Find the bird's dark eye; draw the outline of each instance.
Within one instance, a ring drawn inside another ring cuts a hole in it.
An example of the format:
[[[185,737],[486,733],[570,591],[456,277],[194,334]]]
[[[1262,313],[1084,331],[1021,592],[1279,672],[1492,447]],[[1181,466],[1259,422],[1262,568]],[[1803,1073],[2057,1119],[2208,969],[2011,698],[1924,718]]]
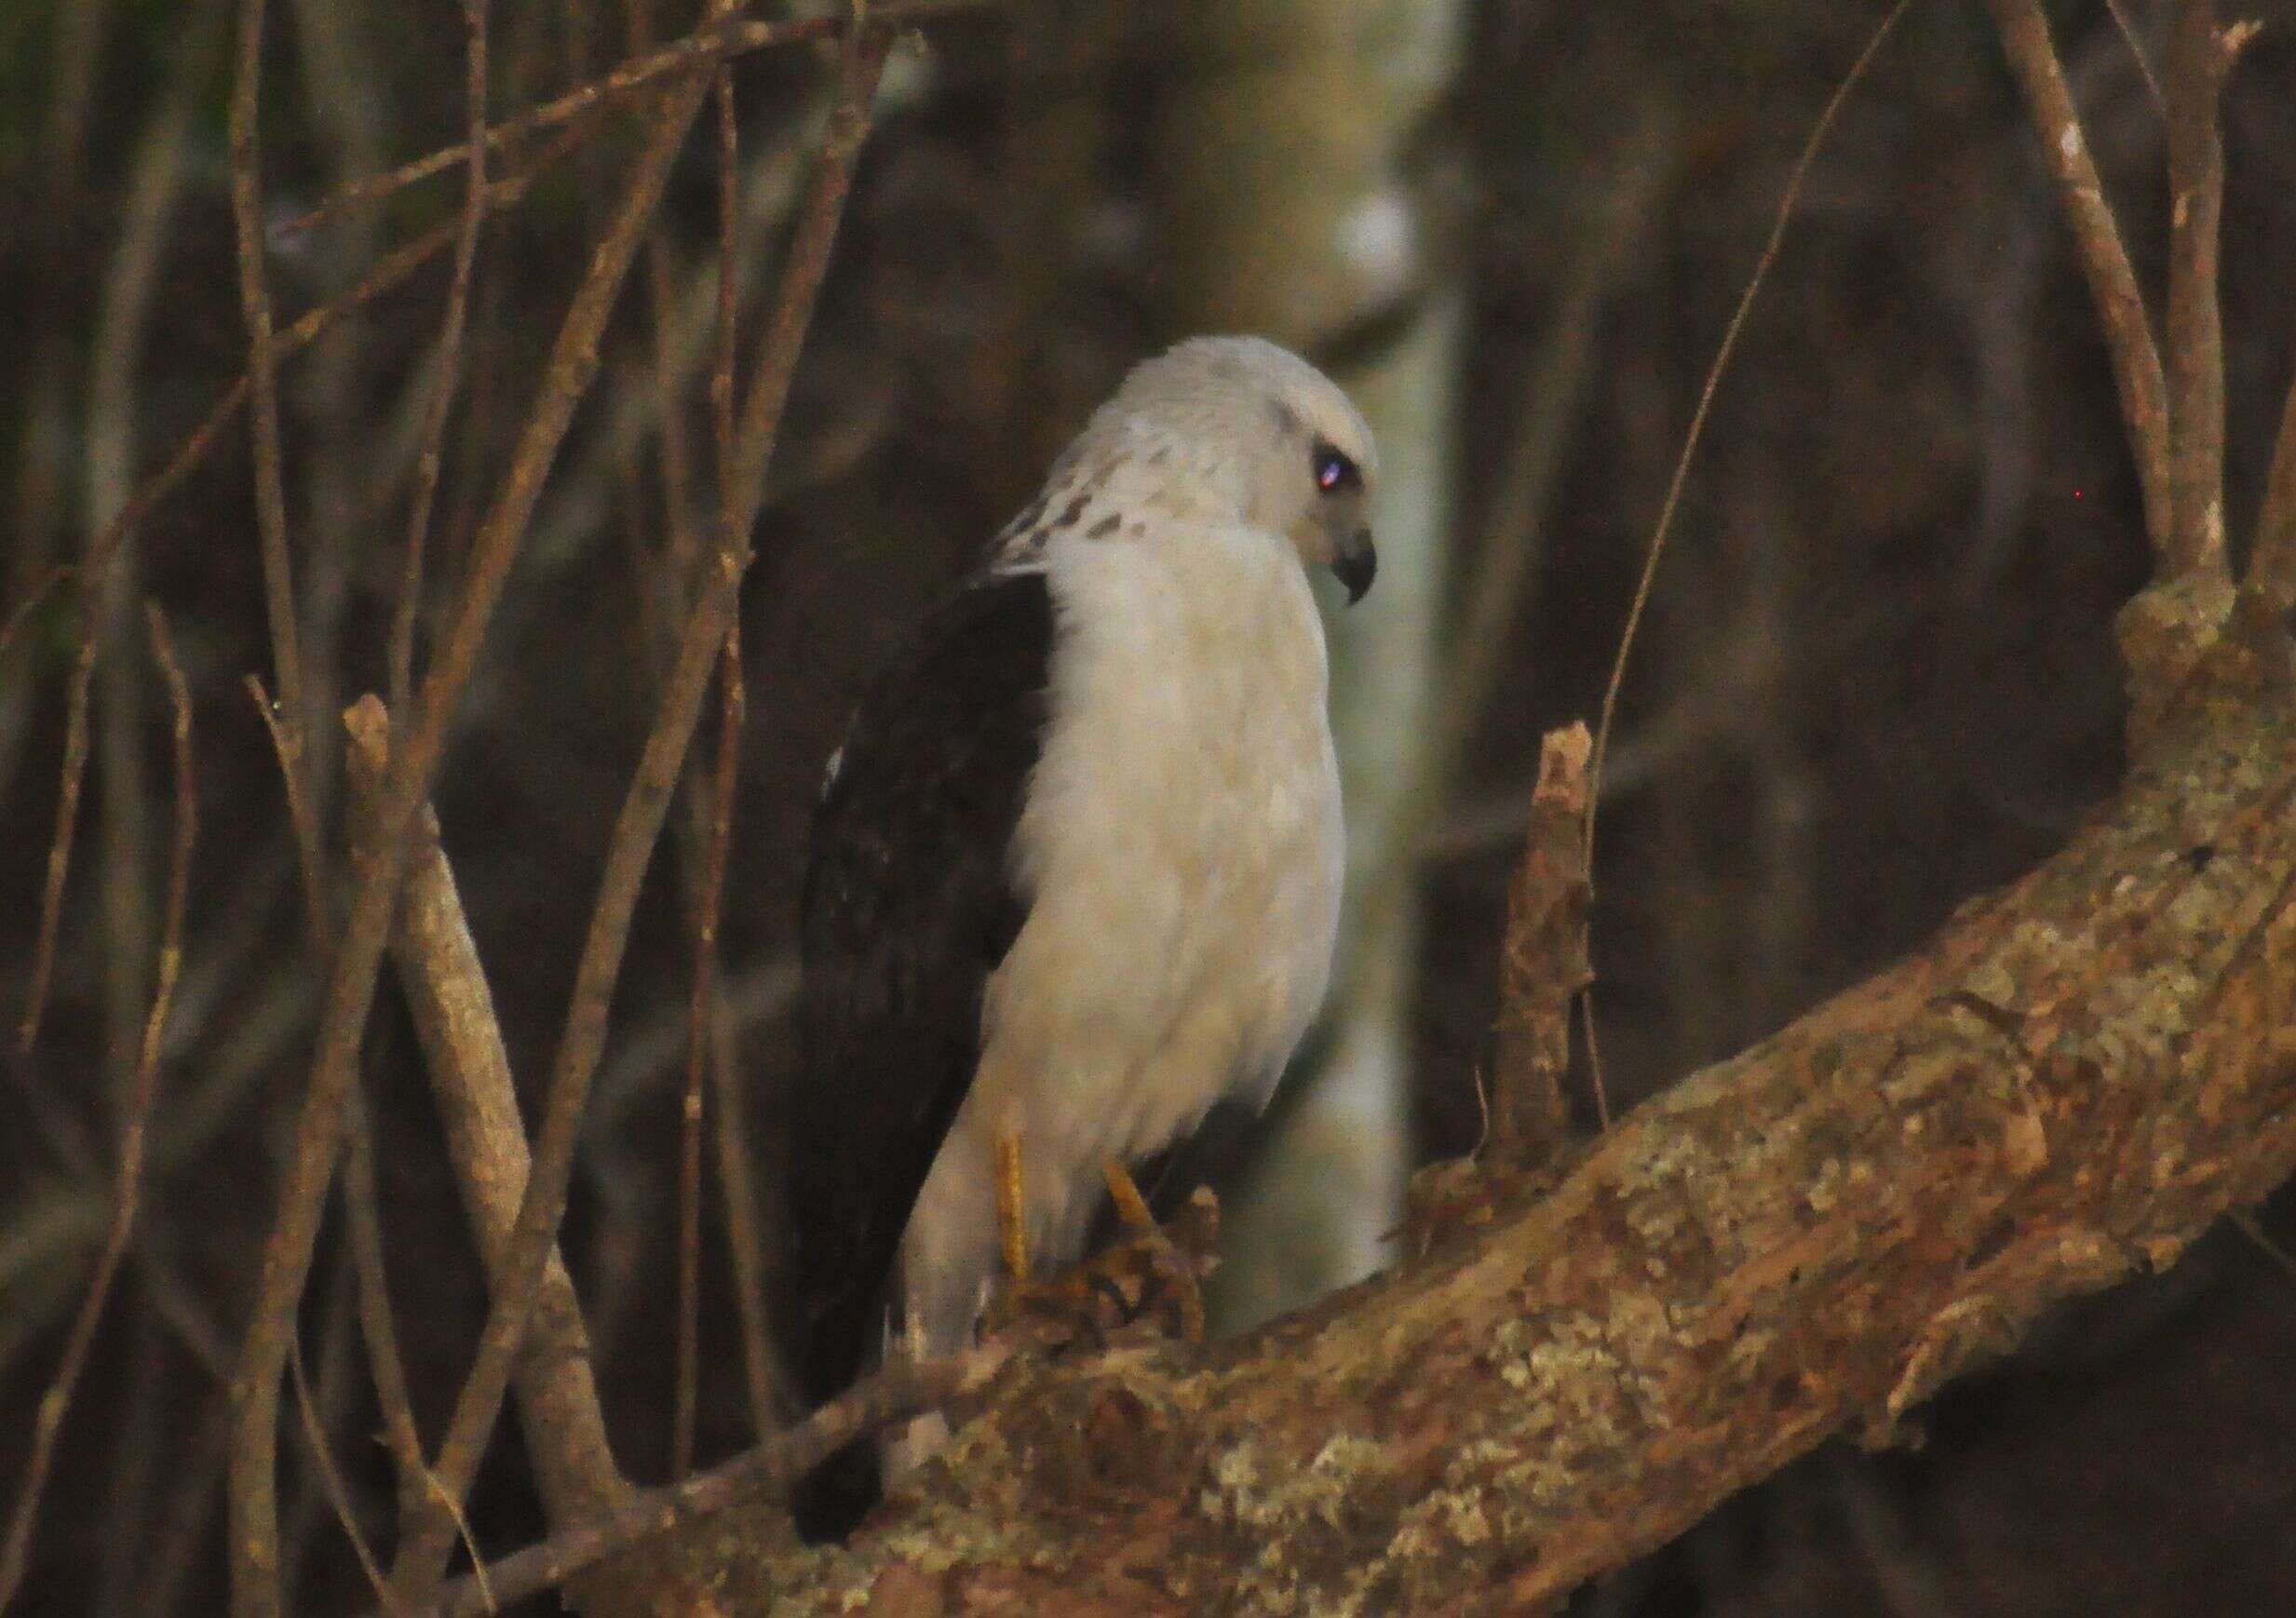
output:
[[[1361,488],[1361,475],[1358,467],[1349,456],[1328,443],[1318,442],[1313,449],[1311,465],[1317,489],[1328,494]]]

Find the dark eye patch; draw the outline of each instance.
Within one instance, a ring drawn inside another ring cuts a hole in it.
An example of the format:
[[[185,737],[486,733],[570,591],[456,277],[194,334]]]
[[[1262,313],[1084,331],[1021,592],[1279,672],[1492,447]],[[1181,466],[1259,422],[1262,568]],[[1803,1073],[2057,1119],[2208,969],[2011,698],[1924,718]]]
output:
[[[1319,492],[1330,494],[1360,490],[1362,483],[1361,471],[1354,460],[1327,441],[1317,440],[1311,452],[1311,471]]]

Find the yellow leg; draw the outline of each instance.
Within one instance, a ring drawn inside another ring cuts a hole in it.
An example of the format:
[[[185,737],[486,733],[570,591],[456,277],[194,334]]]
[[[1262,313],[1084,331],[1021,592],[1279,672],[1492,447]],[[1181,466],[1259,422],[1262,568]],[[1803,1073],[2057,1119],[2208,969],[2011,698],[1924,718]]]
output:
[[[1008,1279],[990,1309],[984,1328],[991,1336],[1013,1330],[1033,1335],[1048,1346],[1104,1339],[1106,1333],[1132,1323],[1153,1306],[1155,1318],[1168,1321],[1176,1308],[1178,1331],[1189,1342],[1202,1342],[1206,1326],[1199,1274],[1209,1266],[1209,1230],[1198,1233],[1200,1209],[1187,1217],[1193,1246],[1184,1249],[1157,1223],[1127,1167],[1112,1154],[1101,1157],[1101,1174],[1128,1235],[1084,1264],[1040,1282],[1033,1278],[1027,1241],[1021,1138],[1016,1132],[999,1131],[993,1137],[993,1173],[998,1232]]]
[[[1024,1184],[1020,1140],[1016,1132],[1000,1131],[995,1135],[996,1208],[1000,1237],[1006,1267],[1014,1282],[1027,1282],[1031,1275],[1026,1239]]]
[[[1155,1230],[1155,1222],[1136,1183],[1124,1165],[1112,1154],[1102,1157],[1102,1172],[1117,1215],[1126,1225],[1136,1231]]]
[[[1102,1172],[1119,1219],[1165,1261],[1165,1281],[1172,1289],[1180,1310],[1182,1336],[1190,1342],[1202,1342],[1206,1328],[1204,1306],[1196,1271],[1188,1257],[1178,1249],[1155,1220],[1128,1170],[1114,1154],[1102,1156]]]

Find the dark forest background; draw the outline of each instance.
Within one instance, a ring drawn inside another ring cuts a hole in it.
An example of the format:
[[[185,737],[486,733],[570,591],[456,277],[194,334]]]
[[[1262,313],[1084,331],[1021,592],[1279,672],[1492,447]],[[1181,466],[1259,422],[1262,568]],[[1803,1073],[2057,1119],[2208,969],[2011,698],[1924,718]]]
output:
[[[1952,0],[1917,5],[1854,92],[1807,187],[1722,386],[1629,674],[1606,785],[1593,924],[1600,1057],[1614,1107],[1742,1045],[1910,947],[1964,899],[2055,849],[2120,776],[2125,717],[2113,613],[2149,563],[2107,358],[2029,125],[1981,8]],[[1461,5],[1441,90],[1393,134],[1415,234],[1407,282],[1286,338],[1346,375],[1432,302],[1457,321],[1428,666],[1351,673],[1446,684],[1495,546],[1521,557],[1493,677],[1455,768],[1416,793],[1403,879],[1419,899],[1401,1005],[1412,1161],[1470,1151],[1536,735],[1600,705],[1644,548],[1712,357],[1817,114],[1882,17],[1872,5],[1729,0],[1581,8],[1534,0]],[[741,597],[747,716],[720,938],[750,1140],[769,1188],[777,1092],[790,1058],[789,952],[812,787],[870,668],[1024,498],[1085,411],[1202,305],[1168,115],[1194,74],[1191,7],[994,4],[934,21],[896,53],[795,389]],[[135,486],[182,441],[245,362],[226,148],[230,18],[216,0],[13,0],[0,16],[0,1478],[19,1475],[103,1235],[115,1138],[152,991],[171,804],[169,708],[134,610],[113,619],[96,671],[88,783],[37,1041],[12,1031],[32,986],[82,581],[63,573]],[[1578,1605],[1590,1614],[2181,1614],[2296,1611],[2296,1199],[2218,1233],[2168,1274],[2083,1304],[2001,1366],[1941,1397],[1900,1450],[1838,1444]],[[270,674],[245,422],[138,527],[121,598],[164,607],[192,695],[200,821],[135,1241],[64,1427],[18,1611],[207,1612],[223,1584],[221,1410],[306,1064],[319,979],[270,739],[240,683]],[[512,1061],[523,1080],[547,1071],[597,882],[597,864],[652,714],[666,619],[658,559],[706,518],[716,167],[697,138],[673,178],[465,701],[436,794]],[[635,1478],[669,1467],[682,1099],[700,819],[673,814],[640,915],[586,1127],[565,1246],[588,1314],[617,1454]],[[461,13],[446,2],[375,7],[353,0],[274,0],[262,134],[269,274],[282,322],[351,287],[391,246],[452,220],[462,196],[450,174],[304,231],[291,219],[352,181],[460,137]],[[423,407],[446,287],[443,263],[360,310],[281,373],[290,526],[316,714],[382,686]],[[503,463],[636,121],[610,115],[484,229],[432,529],[434,576],[450,580]],[[2296,351],[2296,8],[2250,7],[2264,27],[2224,96],[2228,489],[2233,533],[2255,506]],[[386,978],[364,1067],[392,1292],[416,1408],[428,1421],[452,1396],[485,1303],[403,1005]],[[2060,46],[2141,276],[2157,287],[2168,223],[2160,117],[2139,50],[2159,55],[2147,0],[2051,8]],[[491,8],[495,115],[515,115],[692,23],[682,6],[501,0]],[[824,65],[789,49],[736,61],[754,321],[817,128]],[[388,1522],[388,1463],[363,1364],[340,1219],[325,1232],[300,1326],[317,1405],[371,1532]],[[704,1225],[698,1456],[730,1452],[750,1422],[712,1173]],[[369,1595],[290,1415],[284,1449],[296,1611],[340,1611]],[[492,1551],[543,1529],[511,1423],[483,1472],[469,1514]],[[1258,1130],[1227,1119],[1167,1185],[1249,1169]],[[1562,433],[1557,469],[1533,505],[1505,476],[1527,433]],[[331,828],[341,819],[341,742],[315,725]],[[1539,393],[1560,329],[1585,344],[1560,396]]]

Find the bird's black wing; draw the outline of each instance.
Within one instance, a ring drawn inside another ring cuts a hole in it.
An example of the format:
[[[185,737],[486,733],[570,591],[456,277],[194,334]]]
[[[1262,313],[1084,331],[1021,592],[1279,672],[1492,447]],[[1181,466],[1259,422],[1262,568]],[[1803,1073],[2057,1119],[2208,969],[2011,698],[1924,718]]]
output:
[[[982,991],[1026,916],[1009,868],[1014,831],[1041,745],[1053,620],[1047,587],[1040,572],[983,574],[937,614],[878,679],[858,707],[816,816],[801,918],[800,1068],[790,1098],[787,1270],[778,1312],[791,1367],[807,1396],[817,1401],[839,1392],[868,1360],[880,1336],[885,1288],[915,1197],[973,1076],[979,1054]]]

